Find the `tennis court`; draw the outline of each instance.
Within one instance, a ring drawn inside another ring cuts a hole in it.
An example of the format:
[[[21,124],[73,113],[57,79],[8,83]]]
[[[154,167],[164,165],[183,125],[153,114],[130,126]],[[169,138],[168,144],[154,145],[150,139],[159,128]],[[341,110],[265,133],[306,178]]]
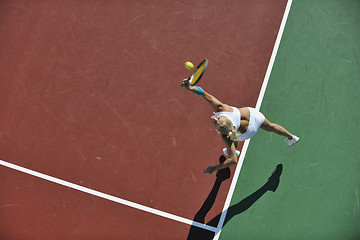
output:
[[[359,113],[355,110],[358,102],[359,76],[360,31],[358,27],[360,3],[355,1],[311,2],[283,1],[183,1],[0,1],[1,100],[0,105],[0,239],[248,239],[357,239],[360,235],[360,205],[359,192],[360,174],[358,129]],[[208,166],[218,164],[224,145],[209,121],[212,110],[204,100],[180,87],[181,80],[192,73],[184,68],[184,61],[200,62],[204,57],[210,61],[200,86],[229,105],[258,107],[271,121],[284,125],[302,138],[296,146],[288,148],[281,137],[260,131],[252,140],[239,146],[242,152],[238,165],[212,175],[205,175],[200,172]],[[275,193],[268,191],[268,179],[279,165],[282,169]]]

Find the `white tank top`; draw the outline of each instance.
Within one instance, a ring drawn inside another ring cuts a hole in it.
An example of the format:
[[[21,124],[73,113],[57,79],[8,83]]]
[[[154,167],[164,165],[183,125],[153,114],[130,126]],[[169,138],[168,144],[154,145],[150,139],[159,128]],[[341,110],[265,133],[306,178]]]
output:
[[[218,115],[226,117],[232,122],[233,126],[235,126],[236,130],[238,130],[240,126],[241,114],[238,108],[234,107],[231,106],[231,107],[233,110],[233,112],[223,112],[225,111],[219,112],[215,112],[212,114],[217,115]]]

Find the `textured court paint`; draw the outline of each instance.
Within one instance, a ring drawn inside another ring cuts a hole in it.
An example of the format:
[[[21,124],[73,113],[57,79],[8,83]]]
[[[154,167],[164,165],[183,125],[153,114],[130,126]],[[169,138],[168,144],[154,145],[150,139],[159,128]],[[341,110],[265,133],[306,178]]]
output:
[[[289,148],[285,145],[283,138],[263,131],[259,132],[251,141],[248,151],[231,204],[241,203],[223,228],[220,239],[270,239],[306,239],[329,240],[342,239],[355,240],[360,239],[360,202],[359,198],[360,186],[360,135],[359,130],[360,114],[358,110],[360,102],[359,92],[360,86],[360,27],[360,1],[294,1],[261,110],[269,120],[281,124],[302,138],[297,145]],[[278,163],[282,163],[284,167],[279,187],[275,193],[269,192],[255,198],[246,198],[264,184]]]
[[[213,1],[210,5],[207,0],[195,1],[130,1],[126,0],[92,1],[37,1],[0,1],[0,71],[1,75],[0,102],[0,159],[114,196],[123,196],[133,202],[189,219],[193,218],[204,202],[216,181],[214,175],[205,175],[200,172],[209,165],[217,164],[224,145],[210,123],[211,107],[195,94],[187,92],[178,85],[189,73],[182,64],[187,60],[198,62],[207,57],[211,61],[200,86],[225,102],[237,106],[255,106],[282,15],[286,0]],[[56,238],[58,233],[77,234],[77,239],[88,239],[86,235],[107,233],[106,239],[119,239],[118,235],[134,236],[134,230],[139,239],[185,239],[190,226],[172,221],[165,231],[158,231],[159,217],[143,213],[144,219],[136,219],[142,214],[118,204],[107,204],[105,200],[71,190],[63,192],[63,187],[52,183],[50,188],[41,188],[37,179],[0,169],[2,173],[0,206],[22,206],[0,208],[1,223],[0,236],[16,239],[43,239]],[[231,180],[222,183],[215,201],[205,220],[214,218],[222,209]],[[92,200],[94,205],[80,204],[76,210],[63,206],[63,201],[73,206],[73,195],[81,196],[83,201]],[[65,216],[81,221],[81,228],[75,228],[67,222]],[[56,227],[39,232],[39,227],[49,222]],[[89,222],[85,213],[91,211],[99,220]],[[140,231],[134,227],[137,221],[148,230]],[[60,211],[64,218],[59,222],[56,213]],[[19,209],[26,210],[26,220]],[[223,87],[224,78],[228,87]],[[123,214],[114,214],[118,209]],[[21,232],[13,231],[21,227]]]
[[[7,184],[0,185],[0,191],[7,193],[2,195],[2,199],[1,210],[0,220],[1,226],[0,239],[4,240],[21,239],[62,239],[89,240],[104,239],[108,240],[129,239],[144,239],[144,236],[150,236],[154,239],[185,239],[187,234],[188,225],[149,213],[129,207],[56,184],[4,167],[0,167],[0,174],[3,180]],[[36,214],[32,214],[33,209],[41,210]],[[10,187],[12,183],[16,183],[15,187]],[[131,237],[128,236],[131,231]]]

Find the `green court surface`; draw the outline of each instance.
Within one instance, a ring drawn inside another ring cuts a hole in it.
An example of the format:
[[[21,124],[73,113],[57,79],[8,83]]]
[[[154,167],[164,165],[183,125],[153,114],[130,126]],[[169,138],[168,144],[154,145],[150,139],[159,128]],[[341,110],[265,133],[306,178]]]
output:
[[[360,0],[297,0],[293,2],[262,105],[261,110],[270,121],[280,124],[301,138],[300,142],[291,148],[287,147],[282,137],[260,130],[250,143],[239,177],[220,239],[244,239],[258,240],[284,239],[331,240],[340,239],[355,240],[360,238],[360,95]],[[275,193],[269,191],[265,192],[263,186],[278,164],[284,165],[278,188]]]

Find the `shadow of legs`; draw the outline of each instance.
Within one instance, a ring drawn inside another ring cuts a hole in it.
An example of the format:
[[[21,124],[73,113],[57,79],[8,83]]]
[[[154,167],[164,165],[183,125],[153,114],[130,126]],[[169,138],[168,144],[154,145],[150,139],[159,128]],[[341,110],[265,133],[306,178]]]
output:
[[[223,225],[224,226],[235,216],[245,211],[249,208],[268,191],[275,192],[279,185],[280,179],[283,169],[283,164],[278,164],[276,169],[268,179],[268,180],[263,186],[253,193],[238,203],[234,205],[229,207],[227,213],[226,218]],[[188,238],[192,240],[198,239],[205,240],[211,240],[214,236],[213,232],[202,229],[192,226],[189,233]],[[215,217],[208,222],[207,225],[217,227],[219,221],[221,216],[221,213]],[[199,219],[203,222],[206,214],[204,215],[198,215]],[[200,210],[195,217],[200,213],[201,209]],[[216,184],[215,181],[214,188]]]
[[[208,196],[198,212],[196,213],[194,217],[194,221],[198,222],[203,223],[205,222],[205,218],[208,213],[212,207],[215,201],[222,182],[229,178],[230,176],[230,170],[231,169],[227,168],[226,169],[222,169],[217,172],[215,182]],[[202,229],[192,226],[190,229],[189,234],[187,239],[211,239],[214,237],[214,233],[210,231]],[[224,162],[226,158],[222,155],[219,159],[220,163]],[[217,223],[212,226],[217,227]]]
[[[274,172],[269,178],[267,182],[259,189],[238,203],[230,207],[229,207],[223,227],[232,218],[237,215],[243,212],[249,208],[268,191],[270,191],[275,192],[279,185],[280,179],[281,174],[283,169],[283,164],[279,164]]]

